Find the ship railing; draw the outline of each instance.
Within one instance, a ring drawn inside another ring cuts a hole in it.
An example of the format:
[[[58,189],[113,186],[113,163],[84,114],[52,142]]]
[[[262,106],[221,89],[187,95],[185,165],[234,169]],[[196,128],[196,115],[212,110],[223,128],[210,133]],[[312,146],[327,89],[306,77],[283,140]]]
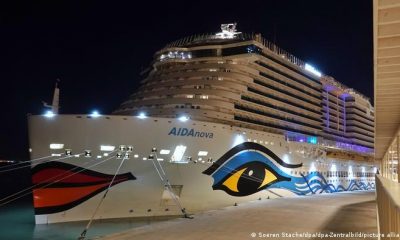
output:
[[[322,79],[330,84],[331,84],[342,90],[347,93],[351,95],[357,95],[365,100],[370,101],[370,99],[361,93],[352,88],[349,87],[342,83],[341,83],[334,78],[330,76],[326,75],[322,76]]]
[[[261,34],[247,33],[241,33],[237,35],[232,39],[252,40],[257,42],[261,44],[267,49],[279,57],[295,65],[304,70],[306,63],[302,60],[296,57],[285,50],[279,47],[274,43],[264,38]],[[183,47],[187,45],[192,44],[199,42],[203,42],[215,40],[220,39],[216,34],[212,33],[207,33],[203,34],[194,35],[190,36],[179,39],[168,44],[163,48]],[[335,85],[338,84],[342,88],[350,93],[355,94],[369,101],[369,98],[358,92],[338,82],[333,78],[331,76],[322,74],[322,77],[329,79],[334,81]]]
[[[346,143],[335,141],[325,139],[320,142],[326,147],[345,151],[347,151],[356,152],[368,155],[373,155],[374,153],[374,149],[360,146],[354,144]]]
[[[272,42],[266,39],[259,34],[240,33],[236,37],[237,39],[248,40],[253,40],[258,42],[262,44],[266,48],[280,57],[294,64],[303,69],[305,68],[305,62],[284,50]],[[189,44],[210,40],[221,39],[215,34],[211,33],[202,34],[194,35],[179,39],[168,44],[164,48],[182,47]]]
[[[274,43],[268,40],[261,36],[261,34],[252,34],[252,39],[260,43],[270,51],[274,53],[280,57],[294,64],[303,69],[305,68],[305,62],[300,59],[289,53],[285,50],[279,47]]]

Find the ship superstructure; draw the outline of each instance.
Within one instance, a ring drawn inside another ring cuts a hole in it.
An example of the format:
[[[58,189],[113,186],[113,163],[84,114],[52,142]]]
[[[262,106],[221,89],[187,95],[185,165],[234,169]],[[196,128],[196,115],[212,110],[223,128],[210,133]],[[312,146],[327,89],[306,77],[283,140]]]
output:
[[[188,37],[169,44],[155,54],[153,63],[147,71],[141,87],[115,111],[115,114],[128,115],[145,114],[149,116],[173,118],[186,115],[195,120],[209,121],[250,128],[285,135],[289,140],[304,141],[319,143],[362,153],[373,153],[374,119],[373,108],[366,97],[329,76],[323,75],[312,66],[298,59],[265,39],[259,34],[250,35],[236,32],[235,24],[229,31],[223,25],[221,34],[207,34]]]
[[[29,117],[29,131],[34,188],[33,192],[37,223],[47,223],[90,219],[97,210],[95,218],[148,217],[193,213],[254,200],[345,191],[375,189],[374,174],[377,169],[372,161],[373,145],[373,108],[365,96],[327,76],[266,40],[259,34],[252,35],[236,32],[236,24],[224,24],[219,33],[192,36],[171,43],[156,53],[152,64],[144,73],[144,79],[140,88],[111,115],[70,115],[50,114]],[[101,200],[100,193],[108,189],[107,199]]]

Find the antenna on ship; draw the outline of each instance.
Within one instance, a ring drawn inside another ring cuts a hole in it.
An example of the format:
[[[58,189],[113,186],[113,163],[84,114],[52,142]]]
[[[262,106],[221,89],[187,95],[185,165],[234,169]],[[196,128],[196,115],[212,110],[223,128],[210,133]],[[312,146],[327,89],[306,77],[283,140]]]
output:
[[[60,79],[56,79],[56,82],[54,91],[53,96],[52,105],[50,105],[43,101],[42,102],[45,108],[46,107],[51,108],[51,112],[54,114],[58,114],[59,110],[59,102],[60,90],[58,86],[58,84],[60,81]]]
[[[273,45],[274,49],[273,49],[275,53],[277,52],[276,49],[277,51],[276,46],[276,22],[274,22],[274,27],[273,31],[274,29],[273,38]]]

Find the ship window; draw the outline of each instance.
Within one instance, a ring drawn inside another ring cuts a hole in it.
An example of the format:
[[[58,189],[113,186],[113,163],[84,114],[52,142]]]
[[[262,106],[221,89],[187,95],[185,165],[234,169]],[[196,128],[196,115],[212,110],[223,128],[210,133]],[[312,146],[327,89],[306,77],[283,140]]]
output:
[[[170,153],[170,150],[165,149],[161,149],[163,150],[160,150],[160,154],[162,155],[166,155]]]
[[[199,151],[198,154],[198,156],[207,156],[208,154],[208,152],[206,151]]]
[[[223,48],[221,51],[221,55],[223,56],[227,56],[240,54],[255,53],[261,52],[261,49],[258,47],[254,45],[248,45],[244,46],[241,46],[229,48]]]
[[[64,148],[64,144],[60,143],[51,143],[49,147],[51,148],[49,149],[63,149]]]
[[[202,57],[212,57],[217,56],[217,50],[215,49],[203,49],[201,50],[196,50],[192,52],[192,56],[195,57],[199,58]]]
[[[177,145],[175,149],[173,154],[171,158],[171,162],[181,163],[185,163],[189,162],[187,160],[183,160],[183,156],[185,152],[187,147],[183,145]]]
[[[106,145],[101,145],[100,148],[101,151],[114,151],[115,147],[116,146]]]

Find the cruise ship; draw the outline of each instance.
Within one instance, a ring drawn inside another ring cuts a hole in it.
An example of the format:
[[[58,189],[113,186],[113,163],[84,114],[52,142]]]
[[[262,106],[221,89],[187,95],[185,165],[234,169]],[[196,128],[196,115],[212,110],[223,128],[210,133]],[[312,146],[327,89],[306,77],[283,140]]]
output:
[[[259,34],[249,34],[238,32],[235,24],[222,24],[220,33],[189,36],[168,44],[156,53],[150,66],[142,72],[143,79],[139,88],[110,115],[92,114],[58,114],[58,88],[56,88],[52,110],[43,115],[32,115],[28,118],[35,218],[37,224],[96,219],[188,215],[222,207],[239,205],[244,202],[316,194],[375,189],[374,176],[378,168],[373,161],[374,131],[374,110],[368,98],[331,77],[323,74],[310,64],[304,62],[268,41]]]

